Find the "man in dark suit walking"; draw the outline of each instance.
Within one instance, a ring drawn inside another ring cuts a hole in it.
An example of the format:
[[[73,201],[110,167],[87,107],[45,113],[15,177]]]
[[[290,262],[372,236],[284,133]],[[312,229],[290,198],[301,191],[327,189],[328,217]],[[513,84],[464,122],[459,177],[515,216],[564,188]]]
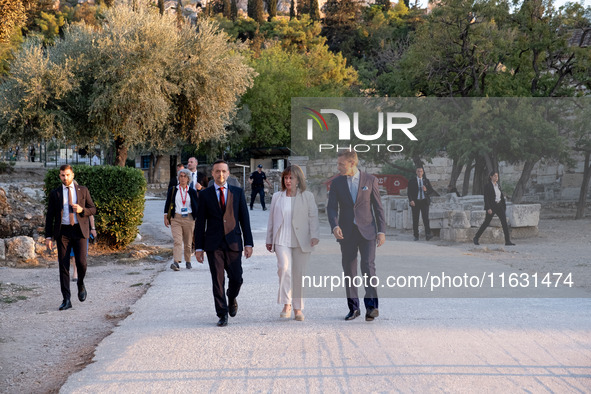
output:
[[[414,241],[419,241],[419,215],[422,216],[423,223],[425,230],[426,240],[429,241],[432,237],[432,235],[429,223],[429,215],[430,195],[433,191],[431,183],[424,175],[424,169],[421,167],[416,167],[416,174],[417,176],[410,179],[408,185],[408,199],[412,211]]]
[[[96,214],[96,208],[87,188],[73,183],[75,173],[70,165],[61,165],[59,175],[62,185],[50,192],[49,197],[45,228],[46,246],[52,250],[54,240],[57,246],[61,289],[63,301],[58,309],[65,310],[72,307],[71,300],[69,271],[70,267],[70,254],[73,249],[78,275],[78,297],[81,302],[85,301],[87,293],[84,283],[84,279],[87,267],[87,240],[90,230],[89,217]]]
[[[212,187],[208,187],[199,193],[199,203],[194,235],[197,262],[204,263],[204,251],[206,251],[212,279],[214,302],[217,316],[219,317],[218,326],[226,326],[228,322],[228,314],[234,318],[238,308],[237,299],[243,280],[242,275],[241,256],[243,249],[246,259],[252,255],[253,243],[248,211],[243,189],[228,184],[229,168],[227,163],[221,159],[214,163],[212,173],[215,183]],[[227,300],[225,292],[225,270],[228,276]]]
[[[506,211],[506,204],[504,195],[498,184],[499,175],[496,171],[492,171],[489,176],[490,180],[484,187],[484,199],[486,215],[483,223],[472,240],[475,245],[479,245],[479,239],[492,220],[495,214],[499,217],[503,229],[505,240],[505,246],[514,246],[515,244],[511,242],[507,223],[505,209]]]
[[[329,222],[334,236],[340,244],[342,255],[342,266],[345,275],[353,280],[357,275],[357,253],[360,253],[360,265],[362,274],[367,276],[364,302],[366,309],[365,321],[373,321],[375,317],[379,316],[377,292],[370,279],[376,275],[375,268],[375,259],[376,245],[381,246],[385,241],[385,217],[380,196],[377,178],[357,169],[358,159],[356,152],[352,151],[339,152],[337,169],[341,175],[333,180],[331,184],[327,208]],[[344,320],[352,320],[360,315],[360,310],[357,287],[347,283],[346,290],[349,312]]]

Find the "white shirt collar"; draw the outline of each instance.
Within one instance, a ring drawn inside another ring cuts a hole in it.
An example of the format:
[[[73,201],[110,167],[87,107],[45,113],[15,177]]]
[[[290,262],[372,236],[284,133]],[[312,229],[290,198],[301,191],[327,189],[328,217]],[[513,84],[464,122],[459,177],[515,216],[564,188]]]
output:
[[[219,188],[224,187],[225,190],[228,190],[228,186],[226,181],[222,186],[220,186],[216,183],[214,183],[216,189],[216,193],[217,192]]]

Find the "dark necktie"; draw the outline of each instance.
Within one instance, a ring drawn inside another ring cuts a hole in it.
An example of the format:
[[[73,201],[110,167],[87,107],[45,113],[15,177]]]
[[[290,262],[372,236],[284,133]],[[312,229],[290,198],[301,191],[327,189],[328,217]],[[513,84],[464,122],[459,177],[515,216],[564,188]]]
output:
[[[72,204],[73,206],[73,200],[71,187],[68,187],[68,195],[69,215],[69,221],[71,226],[73,226],[75,223],[74,214]]]
[[[424,199],[423,186],[422,178],[419,178],[419,197],[417,197],[421,200]]]
[[[226,204],[225,201],[224,191],[224,187],[221,187],[219,188],[220,192],[220,206],[223,213],[225,213]]]

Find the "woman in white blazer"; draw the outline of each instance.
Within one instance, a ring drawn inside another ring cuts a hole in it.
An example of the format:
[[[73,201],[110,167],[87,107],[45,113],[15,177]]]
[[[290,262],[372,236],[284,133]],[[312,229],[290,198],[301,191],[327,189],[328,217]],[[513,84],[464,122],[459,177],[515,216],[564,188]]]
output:
[[[318,211],[313,194],[306,190],[305,177],[300,167],[296,165],[290,165],[283,171],[281,179],[282,192],[273,194],[270,210],[266,241],[267,251],[276,253],[279,281],[278,303],[285,306],[280,314],[280,318],[290,318],[293,304],[295,320],[304,321],[303,309],[302,276],[314,246],[319,242],[319,232]]]

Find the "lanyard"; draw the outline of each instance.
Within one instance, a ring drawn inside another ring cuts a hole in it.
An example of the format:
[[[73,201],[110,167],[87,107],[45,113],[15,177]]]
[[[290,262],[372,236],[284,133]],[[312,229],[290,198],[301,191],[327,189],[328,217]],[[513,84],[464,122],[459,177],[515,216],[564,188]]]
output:
[[[185,190],[185,197],[183,198],[182,188],[179,188],[179,190],[183,207],[187,206],[186,205],[187,198],[188,192],[188,186]]]

